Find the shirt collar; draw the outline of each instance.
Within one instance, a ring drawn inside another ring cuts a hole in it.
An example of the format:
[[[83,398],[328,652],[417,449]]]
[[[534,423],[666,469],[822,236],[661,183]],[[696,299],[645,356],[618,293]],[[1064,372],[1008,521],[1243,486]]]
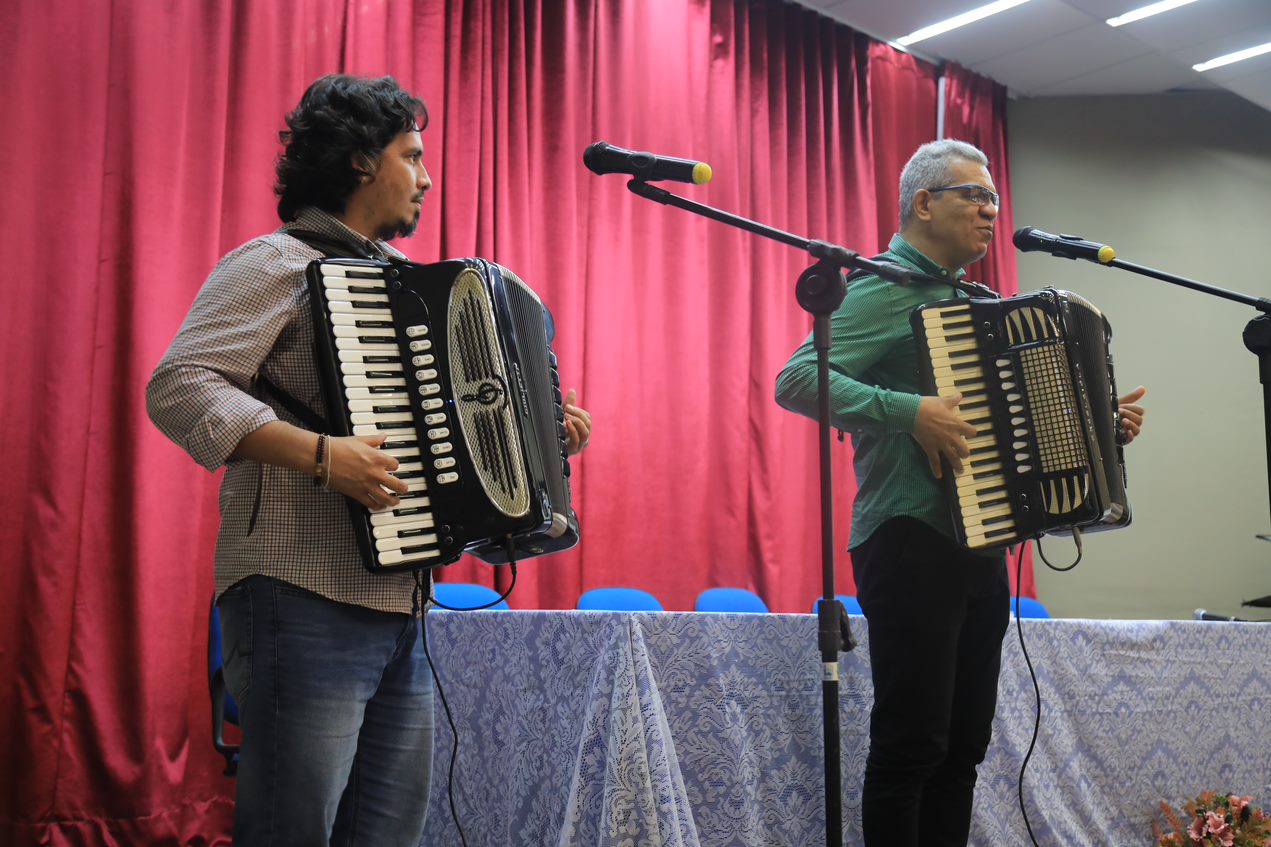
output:
[[[295,220],[285,223],[282,228],[286,230],[295,229],[310,230],[357,247],[360,252],[371,257],[382,260],[393,258],[401,259],[405,256],[382,240],[371,240],[353,230],[328,212],[312,206],[306,206],[300,210]]]
[[[914,266],[919,270],[927,274],[945,279],[951,278],[948,270],[924,254],[904,239],[900,234],[896,233],[892,237],[888,247],[889,251]],[[952,277],[955,281],[965,276],[965,270],[960,267]]]

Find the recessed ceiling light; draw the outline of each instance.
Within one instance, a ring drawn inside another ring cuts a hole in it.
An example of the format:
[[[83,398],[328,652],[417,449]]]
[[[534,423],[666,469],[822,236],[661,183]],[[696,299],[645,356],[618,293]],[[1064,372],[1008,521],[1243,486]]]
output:
[[[1271,52],[1271,42],[1221,56],[1215,58],[1199,64],[1193,65],[1193,69],[1199,72],[1203,72]]]
[[[908,46],[998,13],[1023,4],[1029,0],[997,0],[997,1],[919,30],[895,40],[901,46]]]
[[[1133,10],[1122,15],[1107,19],[1106,23],[1110,26],[1117,27],[1140,20],[1196,2],[1196,0],[1161,0],[1161,1]]]

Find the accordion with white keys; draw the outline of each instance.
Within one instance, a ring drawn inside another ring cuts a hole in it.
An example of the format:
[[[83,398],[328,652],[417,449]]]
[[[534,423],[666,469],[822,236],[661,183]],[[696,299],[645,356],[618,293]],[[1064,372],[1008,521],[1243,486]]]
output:
[[[1042,534],[1120,528],[1130,522],[1116,388],[1110,351],[1111,328],[1097,307],[1074,293],[1050,288],[1005,299],[959,298],[931,303],[915,309],[910,318],[919,349],[919,372],[922,394],[946,396],[962,392],[958,415],[977,429],[962,473],[955,476],[946,464],[941,480],[953,512],[955,533],[961,546],[971,549],[1007,546]]]
[[[357,540],[366,567],[375,573],[448,565],[467,552],[494,564],[572,548],[580,534],[571,502],[560,382],[550,341],[551,319],[539,297],[510,270],[482,259],[459,259],[427,264],[337,258],[314,261],[306,269],[328,425],[334,435],[385,435],[382,450],[400,461],[394,475],[409,485],[397,507],[373,512],[349,498]]]

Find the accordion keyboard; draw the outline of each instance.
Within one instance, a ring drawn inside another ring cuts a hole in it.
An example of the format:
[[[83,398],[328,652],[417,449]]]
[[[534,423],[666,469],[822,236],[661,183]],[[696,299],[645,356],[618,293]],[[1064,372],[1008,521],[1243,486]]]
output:
[[[434,477],[441,486],[458,481],[449,422],[441,392],[429,328],[425,323],[407,327],[411,357],[409,362],[404,361],[396,339],[384,276],[378,268],[326,263],[320,268],[353,435],[386,436],[382,450],[400,461],[394,475],[409,485],[398,506],[370,514],[371,532],[378,562],[388,567],[418,561],[422,566],[441,556],[424,468],[426,460],[440,472]],[[414,425],[404,367],[415,369],[428,428],[422,444]]]
[[[998,374],[986,373],[986,365],[978,351],[972,314],[969,304],[954,304],[923,311],[923,318],[937,394],[945,397],[961,392],[962,400],[957,409],[958,417],[976,429],[976,435],[967,439],[970,455],[963,463],[963,472],[956,476],[957,507],[968,546],[984,546],[1015,533],[1005,465],[1027,444],[1021,440],[1029,436],[1021,395],[1009,381],[1003,385],[1013,416],[1009,438],[1004,439],[994,427],[989,400],[989,384]],[[990,363],[999,367],[1010,365],[1005,359]],[[1023,463],[1023,471],[1031,469]]]

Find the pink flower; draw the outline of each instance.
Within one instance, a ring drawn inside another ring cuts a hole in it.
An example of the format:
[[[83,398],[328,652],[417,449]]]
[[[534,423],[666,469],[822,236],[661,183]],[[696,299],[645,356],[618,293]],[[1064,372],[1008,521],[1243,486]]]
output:
[[[1234,841],[1234,833],[1231,826],[1226,821],[1223,815],[1213,812],[1206,812],[1206,827],[1222,847],[1233,847]]]
[[[1253,797],[1207,791],[1195,799],[1183,804],[1183,814],[1178,814],[1165,800],[1159,804],[1173,832],[1164,833],[1153,823],[1152,830],[1156,837],[1155,847],[1182,847],[1186,844],[1200,847],[1271,847],[1271,817],[1252,804]]]

